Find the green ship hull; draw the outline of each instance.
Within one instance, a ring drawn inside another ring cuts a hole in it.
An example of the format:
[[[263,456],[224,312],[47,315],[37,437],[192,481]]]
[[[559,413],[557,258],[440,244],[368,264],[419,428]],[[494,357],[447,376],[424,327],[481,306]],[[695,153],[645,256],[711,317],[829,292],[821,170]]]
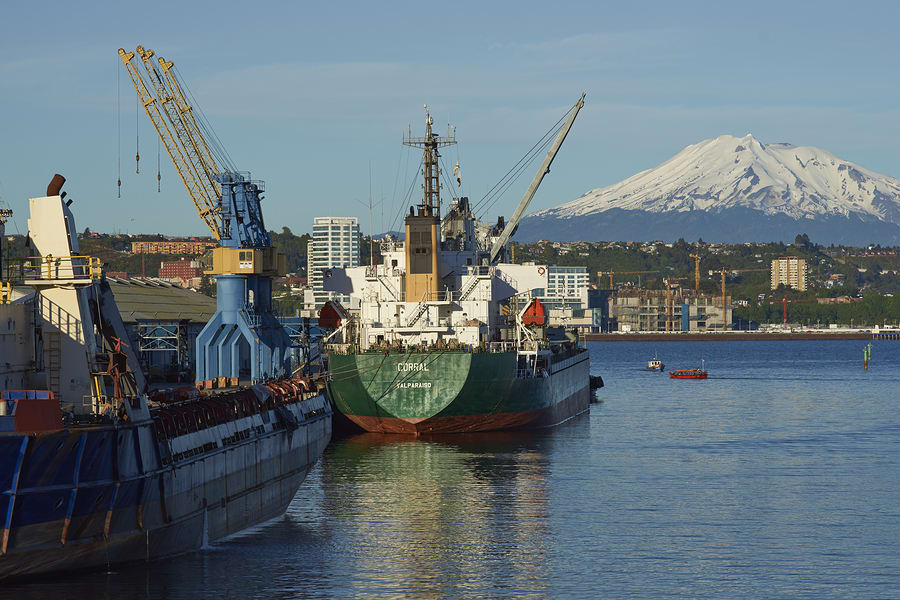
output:
[[[353,354],[329,354],[328,361],[331,378],[327,388],[336,409],[367,431],[416,434],[466,432],[553,426],[588,410],[590,398],[588,353],[583,348],[555,359],[539,376],[523,376],[517,369],[516,351],[493,353],[473,353],[458,351],[436,351],[425,353],[376,352]]]

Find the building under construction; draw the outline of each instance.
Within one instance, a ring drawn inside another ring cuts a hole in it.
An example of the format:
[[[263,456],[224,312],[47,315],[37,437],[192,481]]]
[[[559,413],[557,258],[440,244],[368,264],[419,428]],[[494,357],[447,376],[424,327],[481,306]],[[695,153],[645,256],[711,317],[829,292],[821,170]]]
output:
[[[635,288],[619,289],[609,300],[609,312],[612,328],[621,331],[673,332],[702,331],[723,331],[730,327],[732,316],[729,296],[725,296],[725,307],[723,320],[723,296],[699,293],[693,290],[680,288],[669,290],[651,290]]]

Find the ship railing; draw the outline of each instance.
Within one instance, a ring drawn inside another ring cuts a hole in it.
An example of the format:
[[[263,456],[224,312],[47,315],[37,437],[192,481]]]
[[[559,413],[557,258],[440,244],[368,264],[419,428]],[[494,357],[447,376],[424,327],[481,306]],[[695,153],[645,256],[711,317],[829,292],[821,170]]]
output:
[[[472,265],[467,267],[467,275],[473,275],[483,277],[487,277],[492,276],[496,272],[496,268],[494,266],[476,265]]]
[[[18,258],[6,261],[3,280],[23,282],[27,285],[38,285],[42,283],[71,282],[88,284],[102,277],[102,266],[99,258],[91,256],[64,256],[56,257],[50,255],[46,256]]]
[[[498,269],[497,272],[498,276],[511,287],[515,290],[519,290],[518,283],[515,279],[510,276],[502,271],[502,269]]]
[[[261,323],[261,318],[259,314],[254,310],[252,306],[248,305],[243,305],[242,308],[243,312],[245,313],[248,324],[251,329],[255,329],[259,327]]]
[[[59,305],[43,295],[39,295],[38,311],[41,318],[56,328],[61,333],[79,343],[83,343],[81,320],[77,317]]]

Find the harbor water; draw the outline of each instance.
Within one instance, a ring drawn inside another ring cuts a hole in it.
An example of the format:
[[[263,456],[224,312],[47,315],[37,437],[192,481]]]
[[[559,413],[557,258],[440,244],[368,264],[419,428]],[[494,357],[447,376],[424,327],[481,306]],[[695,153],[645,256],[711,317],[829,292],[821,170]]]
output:
[[[898,597],[900,582],[900,341],[874,341],[868,371],[863,371],[863,341],[749,341],[733,342],[589,342],[593,373],[602,375],[606,384],[590,413],[546,432],[494,433],[433,438],[363,434],[335,440],[301,488],[286,516],[197,553],[153,563],[113,568],[106,572],[49,577],[40,582],[4,584],[2,594],[18,598],[399,598],[597,598],[797,598]],[[708,380],[676,380],[643,369],[655,353],[669,369],[693,368],[706,360]]]

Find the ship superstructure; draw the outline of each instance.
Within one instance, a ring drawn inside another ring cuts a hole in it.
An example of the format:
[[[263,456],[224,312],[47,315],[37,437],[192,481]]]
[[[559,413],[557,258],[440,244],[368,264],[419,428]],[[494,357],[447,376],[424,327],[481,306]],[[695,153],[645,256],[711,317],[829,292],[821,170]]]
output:
[[[545,309],[532,295],[533,290],[547,287],[547,266],[506,263],[507,243],[583,104],[583,96],[568,114],[511,221],[490,226],[477,221],[467,197],[453,198],[446,213],[441,217],[439,148],[456,143],[454,134],[442,139],[433,132],[431,116],[426,107],[425,137],[406,137],[403,143],[423,148],[423,198],[405,217],[403,241],[387,240],[382,244],[382,264],[348,269],[332,269],[326,273],[326,289],[359,298],[359,318],[340,318],[340,326],[329,337],[331,380],[329,388],[336,407],[369,430],[412,432],[465,431],[554,424],[588,408],[588,356],[571,334],[547,328]],[[557,377],[553,368],[564,359],[579,367]]]
[[[29,255],[5,261],[0,279],[0,357],[0,563],[0,579],[152,559],[189,551],[282,514],[331,437],[331,408],[321,392],[307,379],[283,379],[202,394],[192,387],[148,397],[146,385],[98,259],[80,255],[73,212],[61,189],[64,179],[56,175],[45,196],[30,199]]]

